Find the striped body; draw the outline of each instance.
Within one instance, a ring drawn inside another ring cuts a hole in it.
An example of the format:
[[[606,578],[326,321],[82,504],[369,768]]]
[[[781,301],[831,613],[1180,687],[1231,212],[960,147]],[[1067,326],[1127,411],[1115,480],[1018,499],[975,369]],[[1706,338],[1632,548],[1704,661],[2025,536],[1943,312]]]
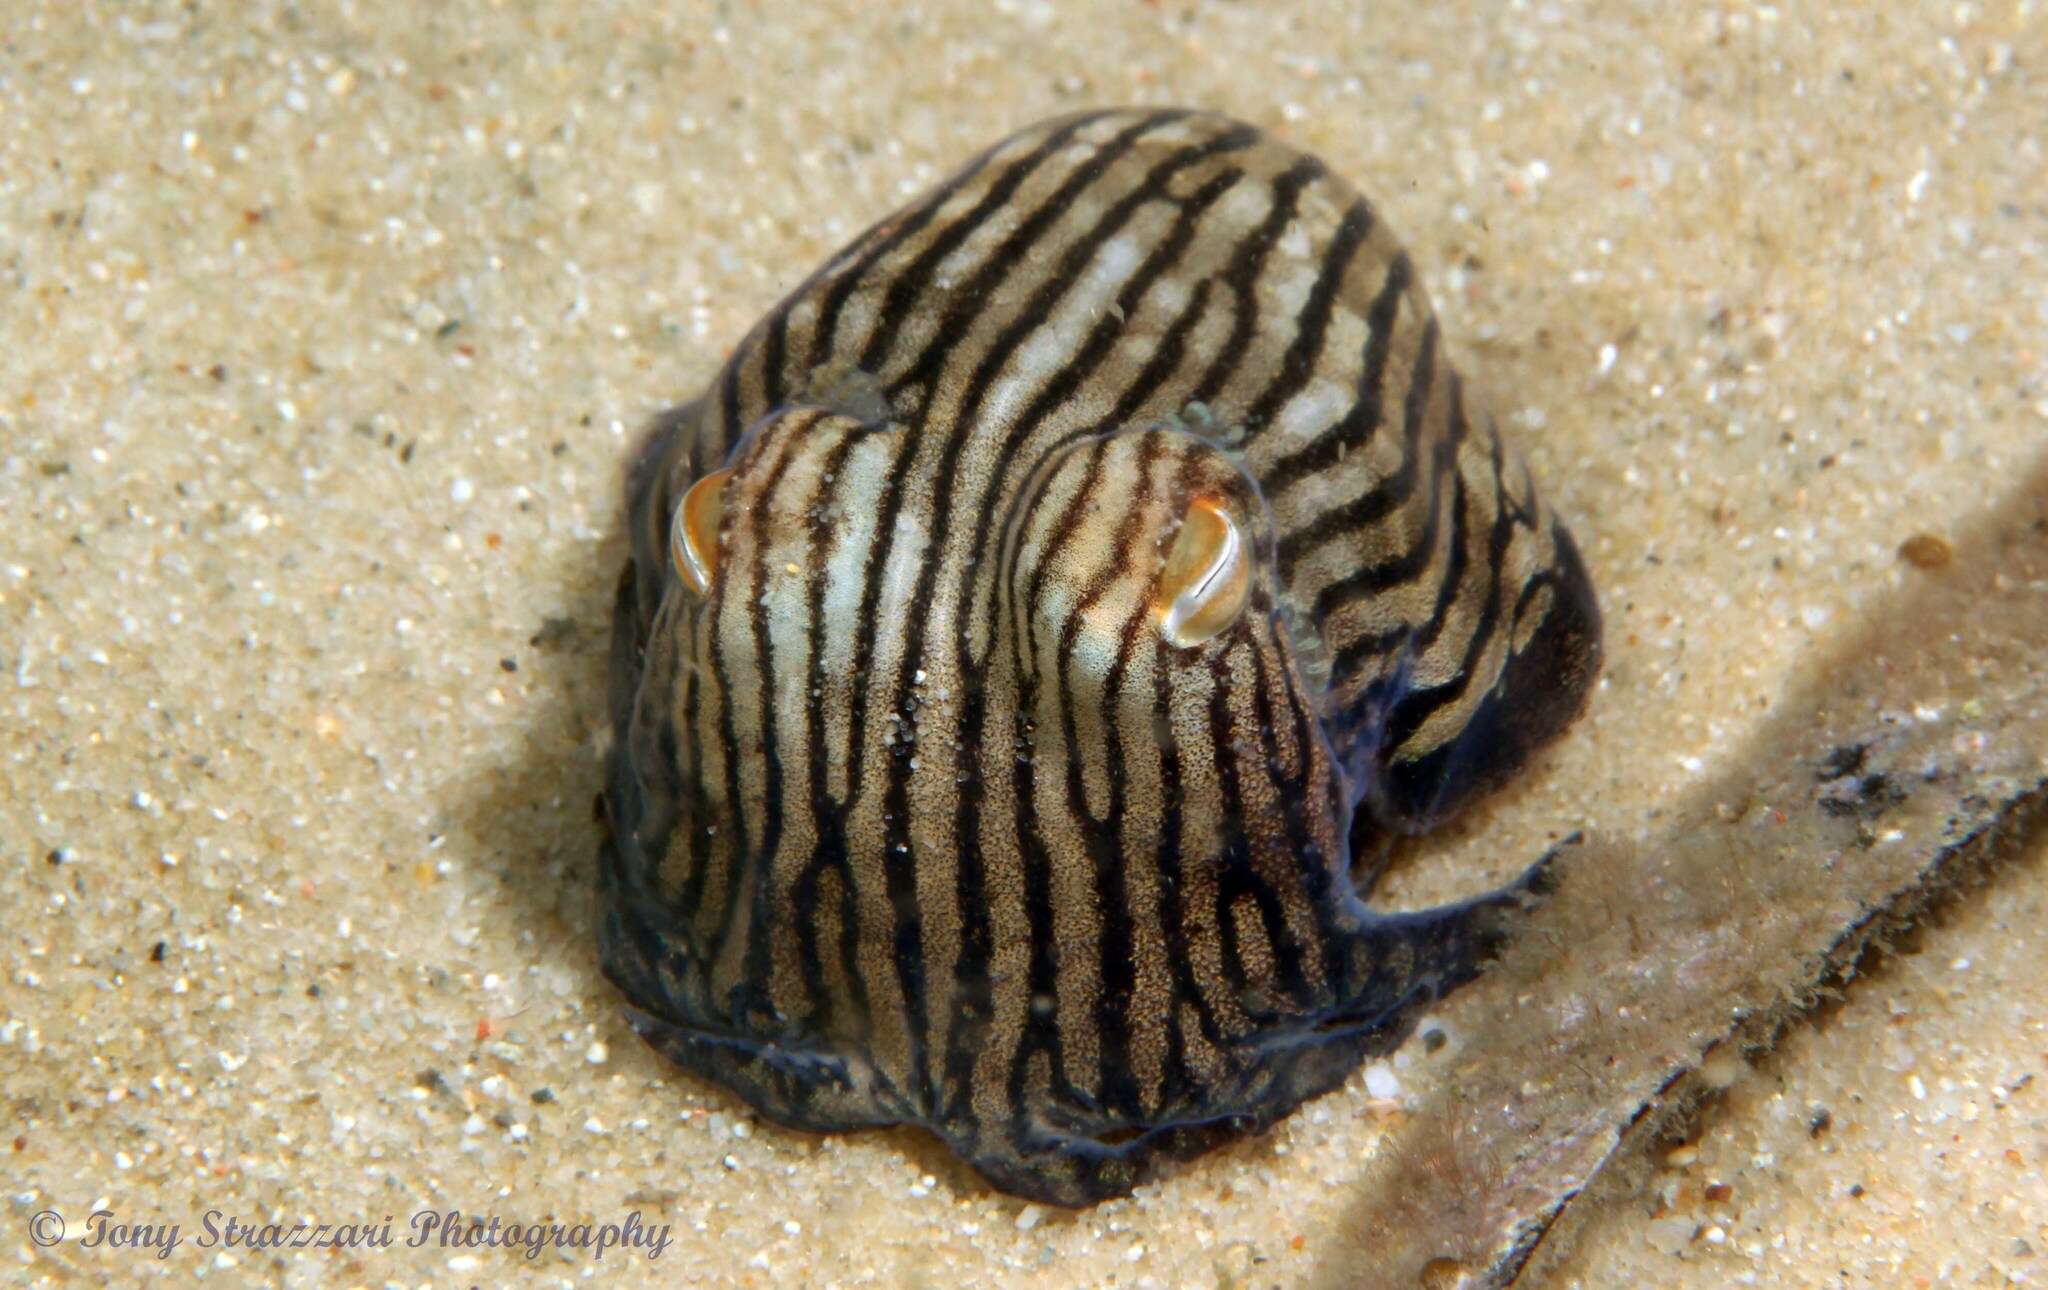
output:
[[[704,395],[660,420],[628,484],[632,543],[615,629],[602,955],[650,1039],[681,1064],[727,1083],[772,1119],[816,1129],[919,1122],[1004,1189],[1065,1204],[1128,1191],[1162,1156],[1183,1156],[1274,1119],[1400,1039],[1418,1007],[1472,974],[1530,881],[1463,905],[1401,916],[1373,913],[1353,881],[1389,833],[1422,829],[1517,766],[1577,713],[1598,663],[1598,617],[1583,566],[1488,416],[1469,404],[1408,258],[1365,201],[1316,161],[1223,117],[1131,110],[1062,118],[1015,135],[839,253],[752,329]],[[1242,613],[1215,637],[1185,647],[1162,635],[1156,601],[1169,548],[1196,505],[1242,531],[1252,569]],[[687,587],[666,558],[679,501],[694,483],[727,466],[707,584]]]

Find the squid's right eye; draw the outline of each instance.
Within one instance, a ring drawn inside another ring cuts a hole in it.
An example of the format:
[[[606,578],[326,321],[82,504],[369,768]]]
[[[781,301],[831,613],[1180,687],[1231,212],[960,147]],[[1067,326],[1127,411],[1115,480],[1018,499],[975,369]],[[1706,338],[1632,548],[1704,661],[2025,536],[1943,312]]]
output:
[[[671,533],[671,558],[686,587],[699,596],[706,595],[716,570],[717,540],[724,507],[724,488],[732,472],[727,468],[710,473],[695,482],[685,494],[674,514]]]

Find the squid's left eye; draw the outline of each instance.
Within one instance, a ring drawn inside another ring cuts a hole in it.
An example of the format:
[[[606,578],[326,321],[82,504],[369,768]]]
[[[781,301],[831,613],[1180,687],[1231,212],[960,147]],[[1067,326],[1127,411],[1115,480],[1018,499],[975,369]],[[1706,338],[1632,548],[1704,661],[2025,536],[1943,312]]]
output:
[[[1247,604],[1250,578],[1250,552],[1235,520],[1217,501],[1200,497],[1189,506],[1163,570],[1155,603],[1161,618],[1161,631],[1173,644],[1185,648],[1201,645],[1235,624]]]
[[[674,514],[670,539],[672,560],[685,585],[698,596],[706,595],[716,570],[717,540],[724,507],[724,488],[732,472],[727,468],[710,473],[695,482],[685,494]]]

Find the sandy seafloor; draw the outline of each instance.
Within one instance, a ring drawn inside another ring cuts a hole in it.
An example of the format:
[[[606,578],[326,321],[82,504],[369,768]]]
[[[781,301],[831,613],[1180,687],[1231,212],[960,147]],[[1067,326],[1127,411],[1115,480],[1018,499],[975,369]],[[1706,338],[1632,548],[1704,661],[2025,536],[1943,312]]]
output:
[[[1371,194],[1422,265],[1455,355],[1500,413],[1586,549],[1608,618],[1608,670],[1585,721],[1480,820],[1412,852],[1410,894],[1481,888],[1569,829],[1648,837],[1667,804],[1739,761],[1800,670],[1877,607],[1945,575],[1940,546],[1985,513],[2048,517],[2048,17],[2035,2],[1861,5],[1033,3],[861,5],[13,3],[0,16],[0,595],[0,1276],[22,1284],[503,1284],[1296,1286],[1365,1284],[1383,1272],[1343,1229],[1386,1134],[1438,1106],[1450,1068],[1413,1046],[1264,1135],[1074,1215],[993,1194],[914,1132],[824,1138],[779,1130],[642,1047],[595,967],[591,865],[622,454],[652,412],[692,395],[755,316],[847,237],[1015,126],[1087,104],[1180,102],[1229,110],[1320,154]],[[2048,848],[2038,839],[1752,1066],[1737,1065],[1687,1141],[1659,1146],[1642,1186],[1599,1197],[1554,1279],[1576,1285],[2010,1285],[2048,1280]],[[200,1249],[204,1214],[338,1223],[453,1209],[478,1217],[673,1224],[665,1253]],[[168,1255],[84,1246],[92,1210],[183,1230]]]

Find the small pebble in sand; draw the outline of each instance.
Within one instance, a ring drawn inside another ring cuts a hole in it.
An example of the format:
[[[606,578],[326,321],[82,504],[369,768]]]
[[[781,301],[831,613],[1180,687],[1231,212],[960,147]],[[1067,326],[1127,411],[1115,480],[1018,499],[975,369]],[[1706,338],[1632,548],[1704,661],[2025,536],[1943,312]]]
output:
[[[1929,570],[1940,569],[1951,563],[1954,553],[1953,546],[1948,540],[1938,535],[1923,532],[1915,534],[1905,540],[1898,549],[1899,557],[1918,569]]]
[[[1366,1085],[1369,1093],[1375,1098],[1393,1099],[1399,1096],[1401,1089],[1399,1079],[1386,1063],[1380,1062],[1368,1066],[1365,1075]]]

